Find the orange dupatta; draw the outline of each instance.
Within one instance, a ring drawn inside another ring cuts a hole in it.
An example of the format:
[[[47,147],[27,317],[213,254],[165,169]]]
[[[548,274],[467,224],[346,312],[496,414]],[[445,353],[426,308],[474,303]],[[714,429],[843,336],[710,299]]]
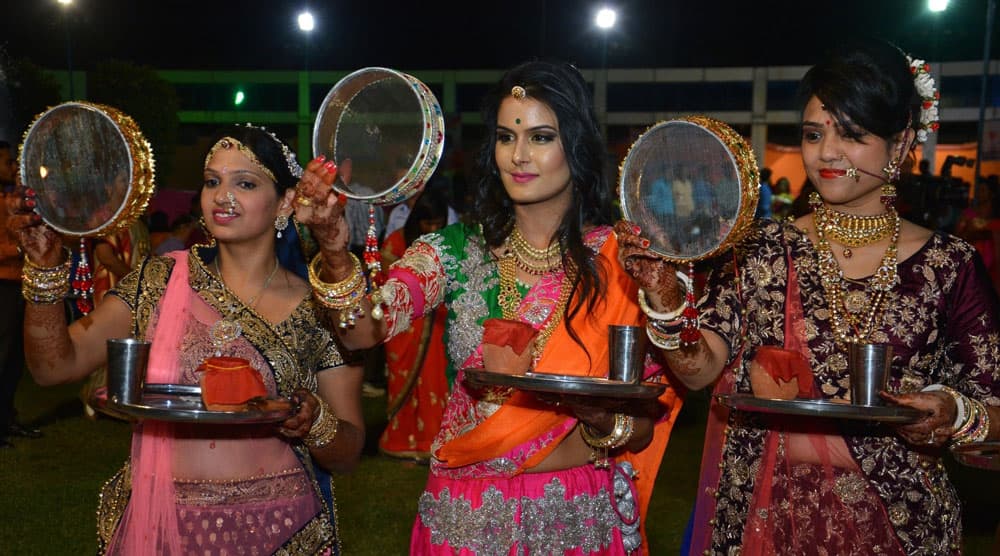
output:
[[[540,372],[600,377],[607,376],[608,362],[607,326],[615,324],[635,324],[640,322],[641,313],[637,303],[637,286],[618,264],[618,247],[616,238],[612,233],[602,247],[596,261],[609,278],[607,291],[598,313],[593,315],[579,313],[573,317],[573,328],[590,355],[571,337],[564,320],[553,331],[534,370]],[[500,409],[474,429],[450,441],[438,450],[436,457],[451,467],[460,467],[503,455],[517,447],[547,433],[567,420],[567,415],[552,411],[551,406],[542,404],[530,393],[515,391]],[[682,404],[682,397],[672,388],[668,388],[658,399],[667,409],[666,415],[655,425],[653,439],[645,449],[638,453],[623,453],[618,459],[629,461],[637,472],[636,486],[640,515],[644,518],[660,463],[673,425]],[[562,442],[560,437],[529,458],[520,471],[536,466]],[[562,436],[574,430],[570,427]]]

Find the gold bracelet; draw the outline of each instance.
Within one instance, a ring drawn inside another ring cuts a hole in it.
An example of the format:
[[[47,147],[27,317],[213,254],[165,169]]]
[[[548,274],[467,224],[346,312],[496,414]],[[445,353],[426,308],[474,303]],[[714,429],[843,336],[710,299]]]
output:
[[[660,330],[653,325],[653,321],[647,321],[646,330],[647,336],[652,344],[661,349],[667,351],[678,350],[681,346],[680,333],[672,334],[668,334]]]
[[[314,293],[315,297],[328,307],[336,309],[342,309],[348,307],[356,302],[356,298],[360,298],[363,294],[366,286],[361,264],[357,257],[351,253],[347,253],[353,262],[353,273],[341,282],[329,283],[322,281],[319,277],[319,269],[322,259],[322,255],[318,253],[312,260],[308,267],[308,277]]]
[[[969,406],[969,417],[960,429],[954,432],[951,437],[953,445],[959,445],[985,441],[988,436],[990,428],[990,418],[987,406],[981,402],[972,398],[968,398]]]
[[[581,429],[581,433],[585,442],[593,448],[606,449],[616,449],[622,447],[630,440],[634,430],[635,417],[621,413],[615,413],[615,417],[613,430],[605,436],[601,436],[588,425],[584,423]]]
[[[60,302],[67,296],[70,290],[70,274],[72,261],[69,255],[64,263],[51,267],[42,267],[33,262],[25,254],[22,269],[22,297],[30,303],[45,304],[52,304]]]
[[[347,253],[353,261],[353,272],[347,279],[332,284],[322,281],[319,277],[319,267],[321,260],[321,254],[317,254],[308,266],[308,275],[314,296],[321,305],[328,308],[340,311],[339,328],[344,329],[353,327],[357,319],[363,315],[361,305],[367,286],[361,264],[357,257],[351,253]]]
[[[590,459],[597,469],[607,469],[612,465],[608,455],[610,450],[617,449],[628,443],[634,433],[634,417],[620,413],[616,413],[614,427],[611,433],[605,436],[601,436],[584,423],[580,430],[582,438],[592,449]]]
[[[339,428],[339,421],[323,398],[317,396],[319,411],[314,419],[309,431],[302,440],[305,445],[311,449],[317,449],[322,448],[329,444],[334,440]]]

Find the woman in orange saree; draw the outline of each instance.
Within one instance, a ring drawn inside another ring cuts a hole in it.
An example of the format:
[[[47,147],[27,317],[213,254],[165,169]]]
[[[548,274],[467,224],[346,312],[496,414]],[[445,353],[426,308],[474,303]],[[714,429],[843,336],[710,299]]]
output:
[[[637,325],[644,319],[637,303],[637,287],[619,265],[616,238],[610,227],[610,190],[605,171],[606,150],[584,77],[570,64],[530,61],[507,72],[485,99],[483,120],[489,129],[479,160],[482,175],[471,225],[458,223],[419,238],[391,268],[377,308],[366,298],[361,305],[366,317],[339,331],[344,344],[352,349],[369,346],[407,330],[412,320],[443,306],[448,311],[444,339],[448,361],[446,375],[453,382],[440,431],[433,443],[430,474],[411,534],[410,554],[649,554],[642,527],[655,478],[681,398],[668,383],[658,401],[620,403],[616,408],[581,399],[543,400],[528,391],[499,388],[475,389],[464,382],[464,369],[481,367],[519,373],[527,370],[602,378],[608,375],[608,325]],[[333,303],[348,290],[358,267],[347,254],[344,240],[321,246],[320,271],[312,286]],[[329,197],[324,182],[316,178],[312,206],[320,208],[310,217],[346,232],[341,205]],[[646,379],[668,382],[653,353],[646,360]]]

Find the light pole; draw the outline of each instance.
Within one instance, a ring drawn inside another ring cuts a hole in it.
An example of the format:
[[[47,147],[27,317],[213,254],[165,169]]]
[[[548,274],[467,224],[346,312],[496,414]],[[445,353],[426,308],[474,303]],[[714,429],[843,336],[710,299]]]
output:
[[[601,63],[602,69],[606,71],[607,67],[607,35],[614,26],[617,19],[617,14],[614,9],[607,7],[602,7],[597,12],[595,16],[594,23],[602,31],[602,42]]]
[[[981,79],[980,99],[978,116],[977,145],[974,175],[973,192],[981,177],[981,161],[983,153],[985,133],[985,112],[987,100],[991,46],[991,38],[993,31],[994,19],[996,15],[996,0],[987,0],[987,5],[983,54],[983,69]]]
[[[58,2],[63,8],[63,19],[66,36],[66,42],[67,64],[69,88],[69,100],[75,100],[72,58],[72,48],[71,31],[69,15],[69,10],[74,0],[58,0]]]
[[[927,3],[929,11],[934,12],[941,12],[946,10],[949,4],[949,0],[928,0],[928,3]]]
[[[304,10],[298,14],[297,21],[299,29],[303,32],[305,39],[305,51],[304,55],[305,63],[305,71],[309,72],[309,38],[311,33],[315,27],[315,20],[312,14],[309,10]]]
[[[310,90],[311,82],[309,74],[309,52],[311,32],[315,29],[316,21],[310,10],[306,9],[298,13],[297,20],[298,27],[304,36],[304,71],[300,74],[298,92],[298,122],[297,131],[298,145],[297,152],[300,153],[300,158],[311,151],[311,111]]]
[[[607,83],[608,79],[607,58],[607,48],[608,34],[614,26],[617,19],[617,12],[612,8],[605,6],[598,9],[594,18],[594,24],[602,34],[601,49],[601,67],[595,79],[594,104],[600,122],[602,134],[606,137],[607,127]]]

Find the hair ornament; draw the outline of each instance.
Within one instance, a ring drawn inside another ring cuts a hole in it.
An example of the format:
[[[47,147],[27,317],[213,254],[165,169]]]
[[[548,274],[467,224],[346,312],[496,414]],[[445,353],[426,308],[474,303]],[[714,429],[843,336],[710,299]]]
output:
[[[255,126],[248,122],[243,126],[245,127],[259,130],[269,135],[280,147],[286,162],[287,167],[292,176],[298,179],[303,175],[303,169],[298,162],[295,153],[272,132],[261,126]]]
[[[227,136],[218,140],[210,149],[206,157],[204,164],[206,168],[212,158],[218,150],[229,150],[235,148],[247,158],[255,166],[269,178],[277,184],[277,180],[272,171],[263,164],[252,150],[237,139]]]
[[[930,73],[930,65],[923,60],[913,58],[907,55],[910,71],[913,76],[916,89],[921,99],[920,114],[920,121],[917,131],[917,139],[921,144],[927,140],[929,133],[936,132],[939,128],[939,119],[938,108],[940,96],[940,92],[936,89],[934,80]]]
[[[511,88],[511,94],[515,99],[519,100],[523,100],[527,95],[526,89],[523,86],[517,85]]]

